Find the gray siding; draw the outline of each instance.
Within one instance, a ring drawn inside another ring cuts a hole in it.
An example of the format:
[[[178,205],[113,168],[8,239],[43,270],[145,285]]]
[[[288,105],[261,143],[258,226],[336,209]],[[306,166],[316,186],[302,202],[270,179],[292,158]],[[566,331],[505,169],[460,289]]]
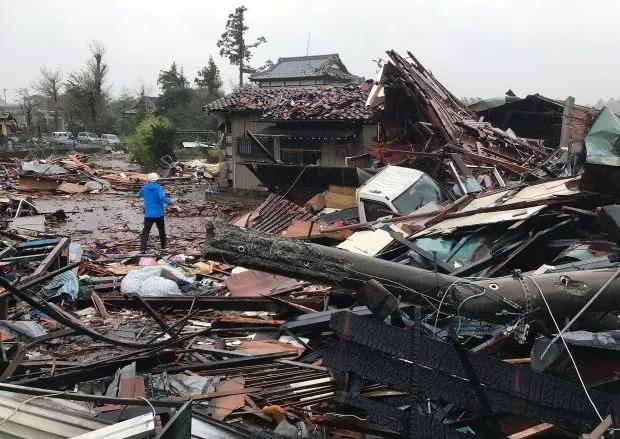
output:
[[[243,165],[238,164],[238,162],[249,161],[250,159],[238,156],[237,151],[237,144],[238,138],[243,137],[246,130],[254,133],[274,124],[268,122],[256,121],[260,117],[256,114],[240,113],[235,113],[231,118],[232,150],[232,177],[234,189],[247,189],[254,190],[259,187],[260,181]]]
[[[225,135],[223,149],[228,170],[228,179],[234,189],[256,190],[260,187],[260,182],[245,166],[238,163],[251,160],[251,158],[242,157],[238,155],[238,139],[244,136],[246,129],[253,133],[275,124],[257,120],[259,116],[251,113],[234,113],[226,116],[218,116],[218,122],[223,123],[226,117],[230,117],[230,132]],[[345,166],[345,157],[354,156],[366,153],[370,147],[376,130],[376,123],[361,127],[353,141],[346,145],[334,145],[332,141],[326,140],[321,145],[321,163],[326,166]],[[277,161],[280,157],[280,140],[275,137],[273,154]]]

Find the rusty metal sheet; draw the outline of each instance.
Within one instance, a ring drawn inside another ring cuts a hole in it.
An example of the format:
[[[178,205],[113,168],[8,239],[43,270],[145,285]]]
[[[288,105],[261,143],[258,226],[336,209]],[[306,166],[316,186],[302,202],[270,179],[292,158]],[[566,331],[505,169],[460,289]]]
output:
[[[249,216],[245,216],[236,221],[235,225],[261,231],[278,234],[290,226],[294,220],[315,221],[317,217],[302,207],[288,200],[281,196],[270,194],[268,198],[253,212]]]
[[[241,392],[245,386],[245,377],[235,377],[230,379],[219,382],[215,384],[216,392],[223,392],[240,391],[239,394],[224,396],[212,399],[209,405],[208,410],[213,418],[222,421],[235,410],[245,407],[245,394]]]
[[[237,297],[246,297],[272,294],[283,288],[290,288],[301,284],[295,279],[254,270],[248,270],[238,273],[233,273],[225,280],[225,284],[230,291],[232,296]]]

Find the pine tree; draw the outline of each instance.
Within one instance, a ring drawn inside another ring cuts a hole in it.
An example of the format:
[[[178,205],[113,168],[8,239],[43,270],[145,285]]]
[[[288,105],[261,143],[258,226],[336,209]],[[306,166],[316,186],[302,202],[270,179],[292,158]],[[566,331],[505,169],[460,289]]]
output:
[[[197,86],[201,88],[206,88],[213,97],[219,97],[222,93],[221,89],[223,84],[221,79],[219,70],[212,57],[210,55],[207,65],[197,72],[197,77],[193,80]]]
[[[243,86],[243,74],[254,71],[248,65],[252,55],[252,50],[261,44],[266,43],[267,40],[262,36],[258,37],[255,42],[251,44],[247,44],[245,38],[245,33],[249,28],[245,23],[245,17],[244,15],[247,9],[244,5],[236,8],[234,13],[230,14],[227,21],[225,30],[217,44],[220,49],[220,55],[226,57],[231,64],[239,67],[239,87]]]

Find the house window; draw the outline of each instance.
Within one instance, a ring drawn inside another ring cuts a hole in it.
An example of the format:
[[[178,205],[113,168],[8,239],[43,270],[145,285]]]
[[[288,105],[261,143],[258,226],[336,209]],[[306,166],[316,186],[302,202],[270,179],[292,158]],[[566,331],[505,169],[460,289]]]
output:
[[[280,158],[283,163],[308,165],[313,164],[319,164],[321,159],[321,142],[305,139],[282,138],[280,142]]]
[[[262,149],[251,141],[248,136],[237,137],[237,156],[241,158],[263,160],[268,159],[268,157]],[[258,137],[259,140],[271,154],[273,157],[273,138],[265,137]]]

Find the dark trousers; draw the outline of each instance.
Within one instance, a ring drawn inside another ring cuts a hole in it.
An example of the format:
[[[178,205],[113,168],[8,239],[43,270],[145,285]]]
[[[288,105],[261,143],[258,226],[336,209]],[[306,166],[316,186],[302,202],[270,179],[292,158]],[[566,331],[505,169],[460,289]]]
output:
[[[164,218],[162,215],[162,217],[150,218],[144,217],[144,225],[141,237],[141,252],[144,253],[147,247],[148,239],[153,224],[156,224],[159,234],[162,249],[166,247],[166,238]]]

